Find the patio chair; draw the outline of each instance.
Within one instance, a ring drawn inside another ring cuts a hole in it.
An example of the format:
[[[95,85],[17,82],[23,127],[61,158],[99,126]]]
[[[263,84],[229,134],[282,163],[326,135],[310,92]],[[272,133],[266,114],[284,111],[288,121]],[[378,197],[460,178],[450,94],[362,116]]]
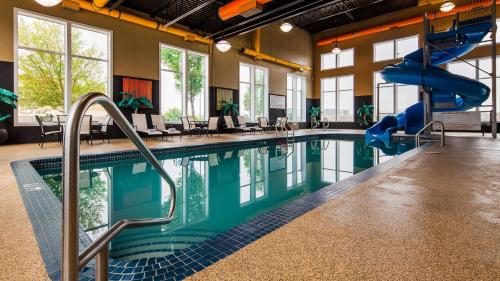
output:
[[[162,139],[164,135],[167,139],[169,135],[170,136],[171,136],[173,141],[173,139],[174,135],[178,135],[180,140],[181,136],[181,131],[178,130],[174,128],[166,128],[163,118],[161,115],[151,115],[152,122],[155,129],[163,133],[162,137]]]
[[[250,132],[253,131],[249,128],[243,127],[238,126],[240,127],[235,126],[231,116],[224,116],[224,120],[226,125],[226,128],[233,131],[239,131],[242,135],[246,132]]]
[[[81,126],[80,133],[80,142],[83,140],[85,140],[93,146],[92,122],[92,115],[84,115]]]
[[[39,145],[42,149],[46,138],[47,137],[53,136],[57,137],[57,139],[58,143],[62,143],[62,134],[61,127],[59,127],[59,130],[55,130],[47,131],[46,128],[47,126],[45,125],[40,117],[41,116],[35,115],[35,117],[39,125],[41,132],[39,144]]]
[[[110,142],[109,129],[110,128],[112,119],[111,116],[107,115],[104,120],[99,129],[93,129],[92,131],[92,135],[94,136],[101,137],[103,142],[106,138],[108,143]]]
[[[237,117],[238,121],[240,127],[249,128],[250,128],[252,132],[259,131],[262,133],[263,129],[258,126],[247,126],[245,117],[243,116],[239,116]]]
[[[219,126],[219,117],[210,117],[206,128],[203,128],[203,133],[209,134],[213,137],[213,133],[217,133],[220,137]]]
[[[265,117],[258,117],[258,124],[262,131],[267,132],[273,129],[274,127],[275,126],[269,123],[267,118]]]
[[[277,117],[277,119],[275,125],[274,124],[276,132],[279,130],[277,129],[281,129],[282,132],[284,130],[287,123],[288,117]]]
[[[162,136],[163,134],[162,132],[158,131],[155,129],[149,129],[147,123],[145,114],[132,114],[133,126],[138,134],[140,135],[144,135],[146,138],[146,142],[150,136],[155,137]]]
[[[183,127],[183,132],[188,134],[188,137],[194,134],[199,134],[201,130],[201,128],[197,127],[195,123],[194,124],[194,119],[192,119],[188,117],[181,117],[181,119]]]

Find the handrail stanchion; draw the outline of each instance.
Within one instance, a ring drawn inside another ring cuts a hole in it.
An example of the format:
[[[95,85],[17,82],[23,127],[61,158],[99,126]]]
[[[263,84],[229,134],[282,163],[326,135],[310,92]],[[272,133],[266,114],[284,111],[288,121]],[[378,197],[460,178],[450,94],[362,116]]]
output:
[[[444,124],[440,121],[432,121],[432,122],[423,127],[415,136],[415,143],[417,148],[420,147],[420,135],[424,132],[434,124],[440,124],[441,129],[440,140],[441,146],[445,146],[445,128]]]
[[[63,185],[62,190],[63,194],[62,207],[62,242],[61,281],[71,281],[78,280],[79,271],[94,257],[96,257],[96,281],[102,281],[107,280],[108,250],[108,243],[118,234],[127,227],[133,227],[166,224],[172,221],[175,209],[176,197],[175,184],[153,154],[147,147],[115,104],[106,96],[100,93],[90,93],[79,98],[70,110],[64,135],[63,158]],[[135,220],[121,220],[115,224],[93,242],[79,255],[79,234],[78,211],[80,159],[80,129],[85,111],[94,104],[100,104],[112,118],[120,128],[135,145],[144,157],[150,162],[169,185],[171,193],[169,213],[166,218],[139,219]]]

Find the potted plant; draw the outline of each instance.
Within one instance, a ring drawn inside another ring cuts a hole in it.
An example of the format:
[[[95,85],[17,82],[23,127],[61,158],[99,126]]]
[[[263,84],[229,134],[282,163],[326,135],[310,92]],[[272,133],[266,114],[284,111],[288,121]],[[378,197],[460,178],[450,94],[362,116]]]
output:
[[[12,92],[8,90],[0,88],[0,102],[5,104],[14,109],[18,106],[16,106],[18,100],[18,96]],[[10,113],[4,115],[0,114],[0,145],[2,145],[7,141],[8,137],[8,132],[3,121],[4,121],[11,117]]]
[[[309,111],[310,116],[312,121],[311,120],[311,125],[312,127],[316,127],[320,125],[321,121],[319,117],[320,117],[321,113],[321,109],[318,105],[318,107],[314,107],[313,105]]]
[[[222,112],[223,116],[225,116],[229,115],[233,117],[238,115],[239,113],[238,108],[238,104],[236,104],[232,102],[222,101],[223,105]]]
[[[359,126],[363,128],[367,128],[371,126],[373,117],[373,105],[366,105],[364,102],[363,105],[357,109],[358,122]]]
[[[131,94],[127,92],[120,92],[120,93],[123,97],[122,101],[117,102],[117,105],[122,108],[128,108],[132,109],[136,114],[140,106],[144,106],[147,108],[153,108],[153,106],[149,99],[145,97],[141,97],[137,98]]]

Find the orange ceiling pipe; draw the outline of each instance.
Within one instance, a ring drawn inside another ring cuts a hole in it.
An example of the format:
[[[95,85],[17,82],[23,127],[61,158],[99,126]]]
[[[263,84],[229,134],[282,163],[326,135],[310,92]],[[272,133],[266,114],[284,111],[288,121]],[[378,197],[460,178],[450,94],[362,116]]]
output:
[[[93,0],[92,3],[93,6],[98,9],[104,8],[106,5],[110,0]]]
[[[233,17],[244,13],[249,11],[253,9],[262,8],[262,5],[271,1],[272,0],[235,0],[219,8],[218,13],[220,18],[225,21]]]
[[[333,37],[322,39],[317,42],[317,46],[323,46],[332,44],[336,42],[340,42],[373,34],[403,27],[423,22],[423,16],[416,16],[410,18],[374,27],[369,28],[354,32],[343,34],[337,37]],[[461,12],[476,8],[485,7],[491,5],[491,1],[485,0],[466,5],[458,6],[450,12],[439,12],[429,15],[429,18],[432,19],[440,18],[452,15]],[[496,0],[496,5],[500,4],[500,0]]]

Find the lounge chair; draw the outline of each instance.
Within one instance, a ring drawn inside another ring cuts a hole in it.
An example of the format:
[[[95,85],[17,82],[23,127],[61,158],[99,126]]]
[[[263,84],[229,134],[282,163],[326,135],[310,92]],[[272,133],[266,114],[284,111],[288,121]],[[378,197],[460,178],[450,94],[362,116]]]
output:
[[[207,127],[206,127],[202,129],[203,133],[209,134],[211,134],[212,137],[213,135],[213,133],[217,133],[220,137],[219,126],[219,117],[210,117],[208,123]]]
[[[156,137],[161,136],[164,134],[162,132],[158,131],[155,129],[149,129],[147,123],[145,114],[132,114],[133,127],[134,127],[136,131],[139,135],[144,135],[146,138],[146,142],[148,138],[149,137],[151,136]]]
[[[240,127],[249,128],[253,131],[251,132],[260,131],[262,134],[263,129],[258,126],[250,126],[252,127],[247,126],[245,117],[241,116],[239,116],[237,117],[238,121]]]
[[[159,115],[151,115],[152,122],[155,129],[163,133],[162,137],[162,139],[165,135],[168,139],[168,135],[172,137],[172,141],[175,135],[178,135],[180,140],[182,132],[174,128],[169,128],[167,129],[164,122],[163,117]]]
[[[274,125],[269,124],[268,119],[265,117],[258,117],[258,124],[262,131],[266,132],[272,130],[274,127]]]
[[[245,127],[239,127],[235,126],[231,116],[224,116],[224,120],[226,125],[226,128],[233,131],[239,131],[242,135],[246,132],[250,132],[253,131],[249,128]]]

